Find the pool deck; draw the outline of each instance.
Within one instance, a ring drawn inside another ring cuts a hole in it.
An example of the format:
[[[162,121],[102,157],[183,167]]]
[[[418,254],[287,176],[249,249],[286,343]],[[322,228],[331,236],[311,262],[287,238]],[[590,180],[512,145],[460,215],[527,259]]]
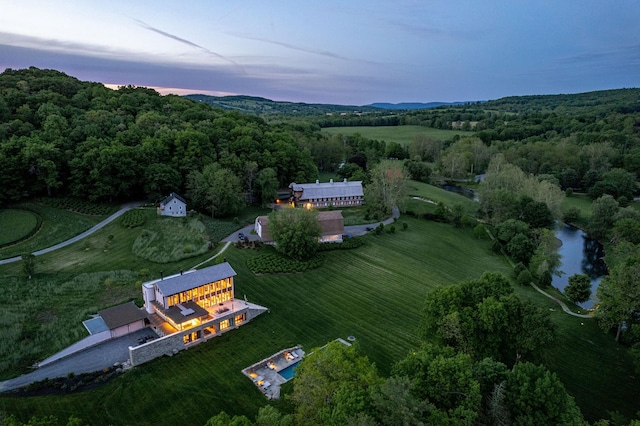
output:
[[[249,378],[268,399],[278,399],[280,396],[280,386],[288,380],[278,374],[278,372],[292,365],[297,363],[303,358],[305,353],[300,346],[295,346],[283,350],[248,367],[242,370],[243,374]]]

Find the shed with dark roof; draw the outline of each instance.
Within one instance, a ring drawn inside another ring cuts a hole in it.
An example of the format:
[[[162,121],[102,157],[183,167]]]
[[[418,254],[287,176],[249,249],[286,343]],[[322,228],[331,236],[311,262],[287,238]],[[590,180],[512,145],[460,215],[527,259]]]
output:
[[[112,337],[119,337],[141,329],[146,326],[145,321],[147,317],[147,312],[143,309],[137,307],[133,301],[131,302],[105,309],[98,312],[99,315],[107,326],[110,331]]]

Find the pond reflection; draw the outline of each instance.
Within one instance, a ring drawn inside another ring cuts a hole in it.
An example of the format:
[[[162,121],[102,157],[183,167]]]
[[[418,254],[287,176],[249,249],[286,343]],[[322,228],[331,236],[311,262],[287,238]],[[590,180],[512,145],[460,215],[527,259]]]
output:
[[[554,276],[551,284],[562,292],[568,284],[568,278],[575,274],[587,274],[591,279],[592,296],[590,300],[578,305],[584,308],[592,308],[596,300],[596,290],[599,283],[603,276],[607,275],[607,266],[603,259],[604,255],[604,250],[601,244],[596,240],[590,237],[583,231],[570,225],[562,224],[558,229],[555,236],[562,241],[562,246],[558,249],[561,256],[561,265],[558,269],[564,273],[560,276]]]

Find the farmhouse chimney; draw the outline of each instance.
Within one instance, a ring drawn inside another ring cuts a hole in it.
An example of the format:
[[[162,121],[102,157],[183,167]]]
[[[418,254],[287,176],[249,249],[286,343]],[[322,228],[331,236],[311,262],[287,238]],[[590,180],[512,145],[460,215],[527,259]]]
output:
[[[160,271],[161,279],[162,281],[163,279],[163,271]]]
[[[330,179],[330,184],[333,184],[333,179]]]
[[[316,180],[316,185],[319,185],[319,180]]]
[[[346,179],[345,177],[343,182],[346,184],[347,184],[347,177]]]
[[[183,274],[183,270],[181,268],[180,273],[181,276]]]

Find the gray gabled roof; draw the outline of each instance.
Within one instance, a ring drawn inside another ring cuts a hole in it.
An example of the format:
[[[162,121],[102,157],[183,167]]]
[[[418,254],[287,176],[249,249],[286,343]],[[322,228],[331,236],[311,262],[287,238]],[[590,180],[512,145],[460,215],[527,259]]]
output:
[[[185,204],[186,204],[186,200],[184,198],[177,194],[172,192],[172,193],[161,202],[162,205],[166,205],[169,204],[172,199],[175,198]]]
[[[237,274],[227,261],[207,268],[186,273],[182,275],[174,276],[157,282],[156,285],[161,293],[165,296],[169,296],[175,294],[195,288],[205,284],[226,278],[236,276]]]
[[[345,197],[363,197],[363,192],[362,181],[343,181],[341,182],[317,183],[298,184],[294,182],[289,186],[295,191],[302,191],[302,195],[300,196],[300,200]]]

